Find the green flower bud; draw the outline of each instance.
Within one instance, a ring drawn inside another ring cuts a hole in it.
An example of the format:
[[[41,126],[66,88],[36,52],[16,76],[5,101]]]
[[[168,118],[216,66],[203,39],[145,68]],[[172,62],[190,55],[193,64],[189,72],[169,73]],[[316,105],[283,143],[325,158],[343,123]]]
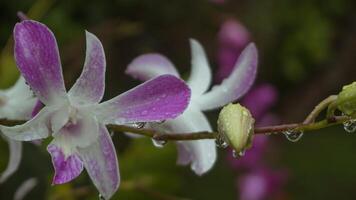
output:
[[[219,136],[223,138],[236,152],[240,152],[245,150],[251,147],[253,134],[253,129],[255,120],[253,118],[249,110],[239,104],[234,104],[230,103],[221,110],[217,123]]]
[[[356,82],[354,82],[350,84],[343,87],[342,91],[339,93],[337,99],[335,103],[338,109],[344,113],[345,114],[351,116],[356,114]]]

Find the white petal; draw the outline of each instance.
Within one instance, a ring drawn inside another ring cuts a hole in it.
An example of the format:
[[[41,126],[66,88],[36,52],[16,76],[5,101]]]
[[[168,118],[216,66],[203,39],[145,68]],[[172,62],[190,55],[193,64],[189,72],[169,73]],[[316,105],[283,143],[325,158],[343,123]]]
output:
[[[20,200],[24,199],[29,192],[36,186],[38,182],[36,178],[30,178],[23,182],[16,191],[14,196],[14,200]]]
[[[8,141],[9,147],[9,153],[10,151],[9,159],[7,167],[0,177],[0,183],[4,183],[12,174],[16,172],[19,166],[21,160],[22,154],[22,142],[12,140],[4,138]]]
[[[30,89],[25,83],[24,77],[20,77],[13,87],[12,87],[8,89],[3,92],[1,92],[4,98],[3,101],[4,101],[3,105],[0,106],[0,118],[3,118],[15,120],[25,120],[30,119],[32,110],[36,102],[36,97],[35,99],[34,95]]]
[[[173,76],[179,77],[179,73],[177,71],[175,67],[170,60],[166,57],[160,54],[154,53],[149,53],[151,54],[146,54],[139,56],[132,61],[128,66],[125,73],[133,77],[142,81],[146,81],[161,75],[168,74],[175,75]]]
[[[255,79],[257,71],[257,50],[254,44],[252,43],[246,47],[239,57],[233,71],[229,77],[223,81],[221,85],[214,86],[211,91],[205,94],[198,99],[197,98],[198,103],[202,110],[208,110],[217,108],[236,100],[241,97],[249,90],[253,83]]]
[[[193,39],[190,40],[192,55],[192,59],[191,63],[192,67],[190,76],[187,82],[190,87],[192,91],[192,95],[194,96],[198,96],[202,94],[207,91],[211,83],[212,75],[211,76],[211,71],[206,55],[203,48],[199,42]]]
[[[184,165],[191,163],[191,168],[196,174],[201,175],[205,173],[211,169],[214,164],[216,160],[216,150],[215,141],[212,139],[205,139],[207,140],[187,141],[177,142],[178,148],[179,157],[177,163]],[[174,132],[183,133],[187,133],[203,131],[212,131],[211,127],[206,117],[201,111],[197,110],[195,106],[191,105],[182,115],[177,118],[173,120],[169,120],[162,125],[164,130]]]
[[[24,124],[11,127],[1,126],[0,125],[0,129],[3,133],[5,135],[11,139],[19,141],[29,141],[36,140],[48,137],[51,131],[49,127],[50,123],[49,122],[50,116],[53,112],[53,110],[47,107],[46,107],[40,111],[34,118]]]
[[[120,181],[119,169],[118,164],[115,147],[114,146],[109,133],[104,125],[100,125],[100,135],[97,141],[93,144],[88,147],[84,148],[78,148],[78,151],[86,169],[90,177],[102,196],[106,199],[110,199],[113,194],[115,193],[118,188]]]

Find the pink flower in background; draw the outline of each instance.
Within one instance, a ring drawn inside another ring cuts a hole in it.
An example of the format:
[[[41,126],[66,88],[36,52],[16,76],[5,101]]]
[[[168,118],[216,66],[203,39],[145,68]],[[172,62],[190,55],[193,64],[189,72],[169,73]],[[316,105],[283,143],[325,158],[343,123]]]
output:
[[[240,176],[237,181],[237,185],[239,193],[239,200],[258,200],[271,199],[275,199],[280,196],[284,193],[282,189],[286,183],[288,176],[286,172],[282,171],[273,171],[268,168],[260,168],[247,173]]]
[[[233,19],[229,19],[224,22],[221,26],[220,30],[218,34],[218,52],[217,59],[219,67],[215,75],[216,82],[221,82],[225,78],[229,76],[233,69],[238,56],[250,41],[250,35],[247,29],[238,21]]]

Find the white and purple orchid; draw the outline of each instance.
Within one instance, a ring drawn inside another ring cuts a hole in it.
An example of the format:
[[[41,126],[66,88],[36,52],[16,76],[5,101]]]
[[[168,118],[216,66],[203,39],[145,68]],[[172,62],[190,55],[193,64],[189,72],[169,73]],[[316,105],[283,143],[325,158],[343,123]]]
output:
[[[104,94],[105,84],[105,74],[106,64],[104,52],[101,42],[92,34],[86,31],[86,39],[87,47],[84,68],[79,78],[67,93],[65,88],[59,54],[56,40],[52,32],[43,24],[29,19],[15,25],[14,33],[15,45],[15,57],[17,65],[21,73],[37,97],[45,106],[34,118],[22,125],[11,127],[2,126],[1,129],[6,136],[14,140],[23,141],[31,141],[53,136],[53,141],[46,147],[51,155],[55,171],[53,184],[62,184],[70,181],[79,175],[84,167],[102,196],[106,199],[110,198],[118,188],[120,180],[118,163],[115,149],[105,124],[121,124],[141,122],[155,122],[175,118],[185,110],[189,103],[190,97],[190,89],[182,80],[170,75],[164,75],[148,81],[108,101],[99,104]]]
[[[31,118],[31,114],[36,102],[36,98],[25,83],[23,77],[20,77],[15,84],[15,85],[8,89],[0,91],[0,119],[19,120],[27,120]],[[11,140],[5,136],[2,137],[8,142],[10,155],[8,164],[5,170],[0,177],[0,183],[5,182],[18,168],[21,160],[22,154],[22,143],[18,141]]]
[[[235,65],[235,68],[228,78],[223,81],[221,85],[216,85],[208,92],[211,82],[211,71],[204,51],[201,45],[196,40],[191,40],[192,58],[192,71],[187,83],[191,89],[192,93],[192,97],[189,105],[186,111],[176,119],[168,120],[163,124],[159,125],[150,125],[154,128],[165,131],[170,132],[186,133],[204,131],[212,131],[210,124],[203,112],[204,111],[215,109],[240,98],[246,93],[254,82],[257,70],[257,49],[253,43],[249,44],[241,54]],[[178,158],[177,163],[183,165],[191,164],[191,168],[196,174],[201,175],[211,169],[216,159],[216,149],[214,139],[205,139],[207,140],[187,141],[177,142],[178,146]],[[145,54],[138,57],[131,62],[128,67],[126,73],[138,79],[144,81],[163,74],[170,74],[179,77],[179,74],[173,64],[163,55],[153,53],[151,54]]]

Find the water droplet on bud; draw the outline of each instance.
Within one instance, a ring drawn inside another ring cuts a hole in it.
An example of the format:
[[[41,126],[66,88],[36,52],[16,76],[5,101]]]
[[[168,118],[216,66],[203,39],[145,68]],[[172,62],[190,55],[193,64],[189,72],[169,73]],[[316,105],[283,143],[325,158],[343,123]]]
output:
[[[105,200],[105,199],[102,194],[99,194],[99,200]]]
[[[289,130],[284,132],[283,133],[289,141],[293,142],[297,142],[298,141],[302,138],[303,134],[303,132],[301,131],[293,130]]]
[[[152,139],[152,141],[155,147],[161,148],[165,147],[163,146],[167,144],[167,141],[165,140]]]
[[[238,152],[234,150],[233,151],[233,157],[236,158],[240,158],[244,156],[245,154],[245,150],[243,150],[239,152]]]
[[[350,120],[348,121],[347,121],[343,123],[344,129],[346,132],[351,133],[355,132],[356,130],[356,120]]]
[[[223,137],[219,134],[216,139],[215,142],[217,147],[220,148],[224,148],[228,147],[228,144]]]

